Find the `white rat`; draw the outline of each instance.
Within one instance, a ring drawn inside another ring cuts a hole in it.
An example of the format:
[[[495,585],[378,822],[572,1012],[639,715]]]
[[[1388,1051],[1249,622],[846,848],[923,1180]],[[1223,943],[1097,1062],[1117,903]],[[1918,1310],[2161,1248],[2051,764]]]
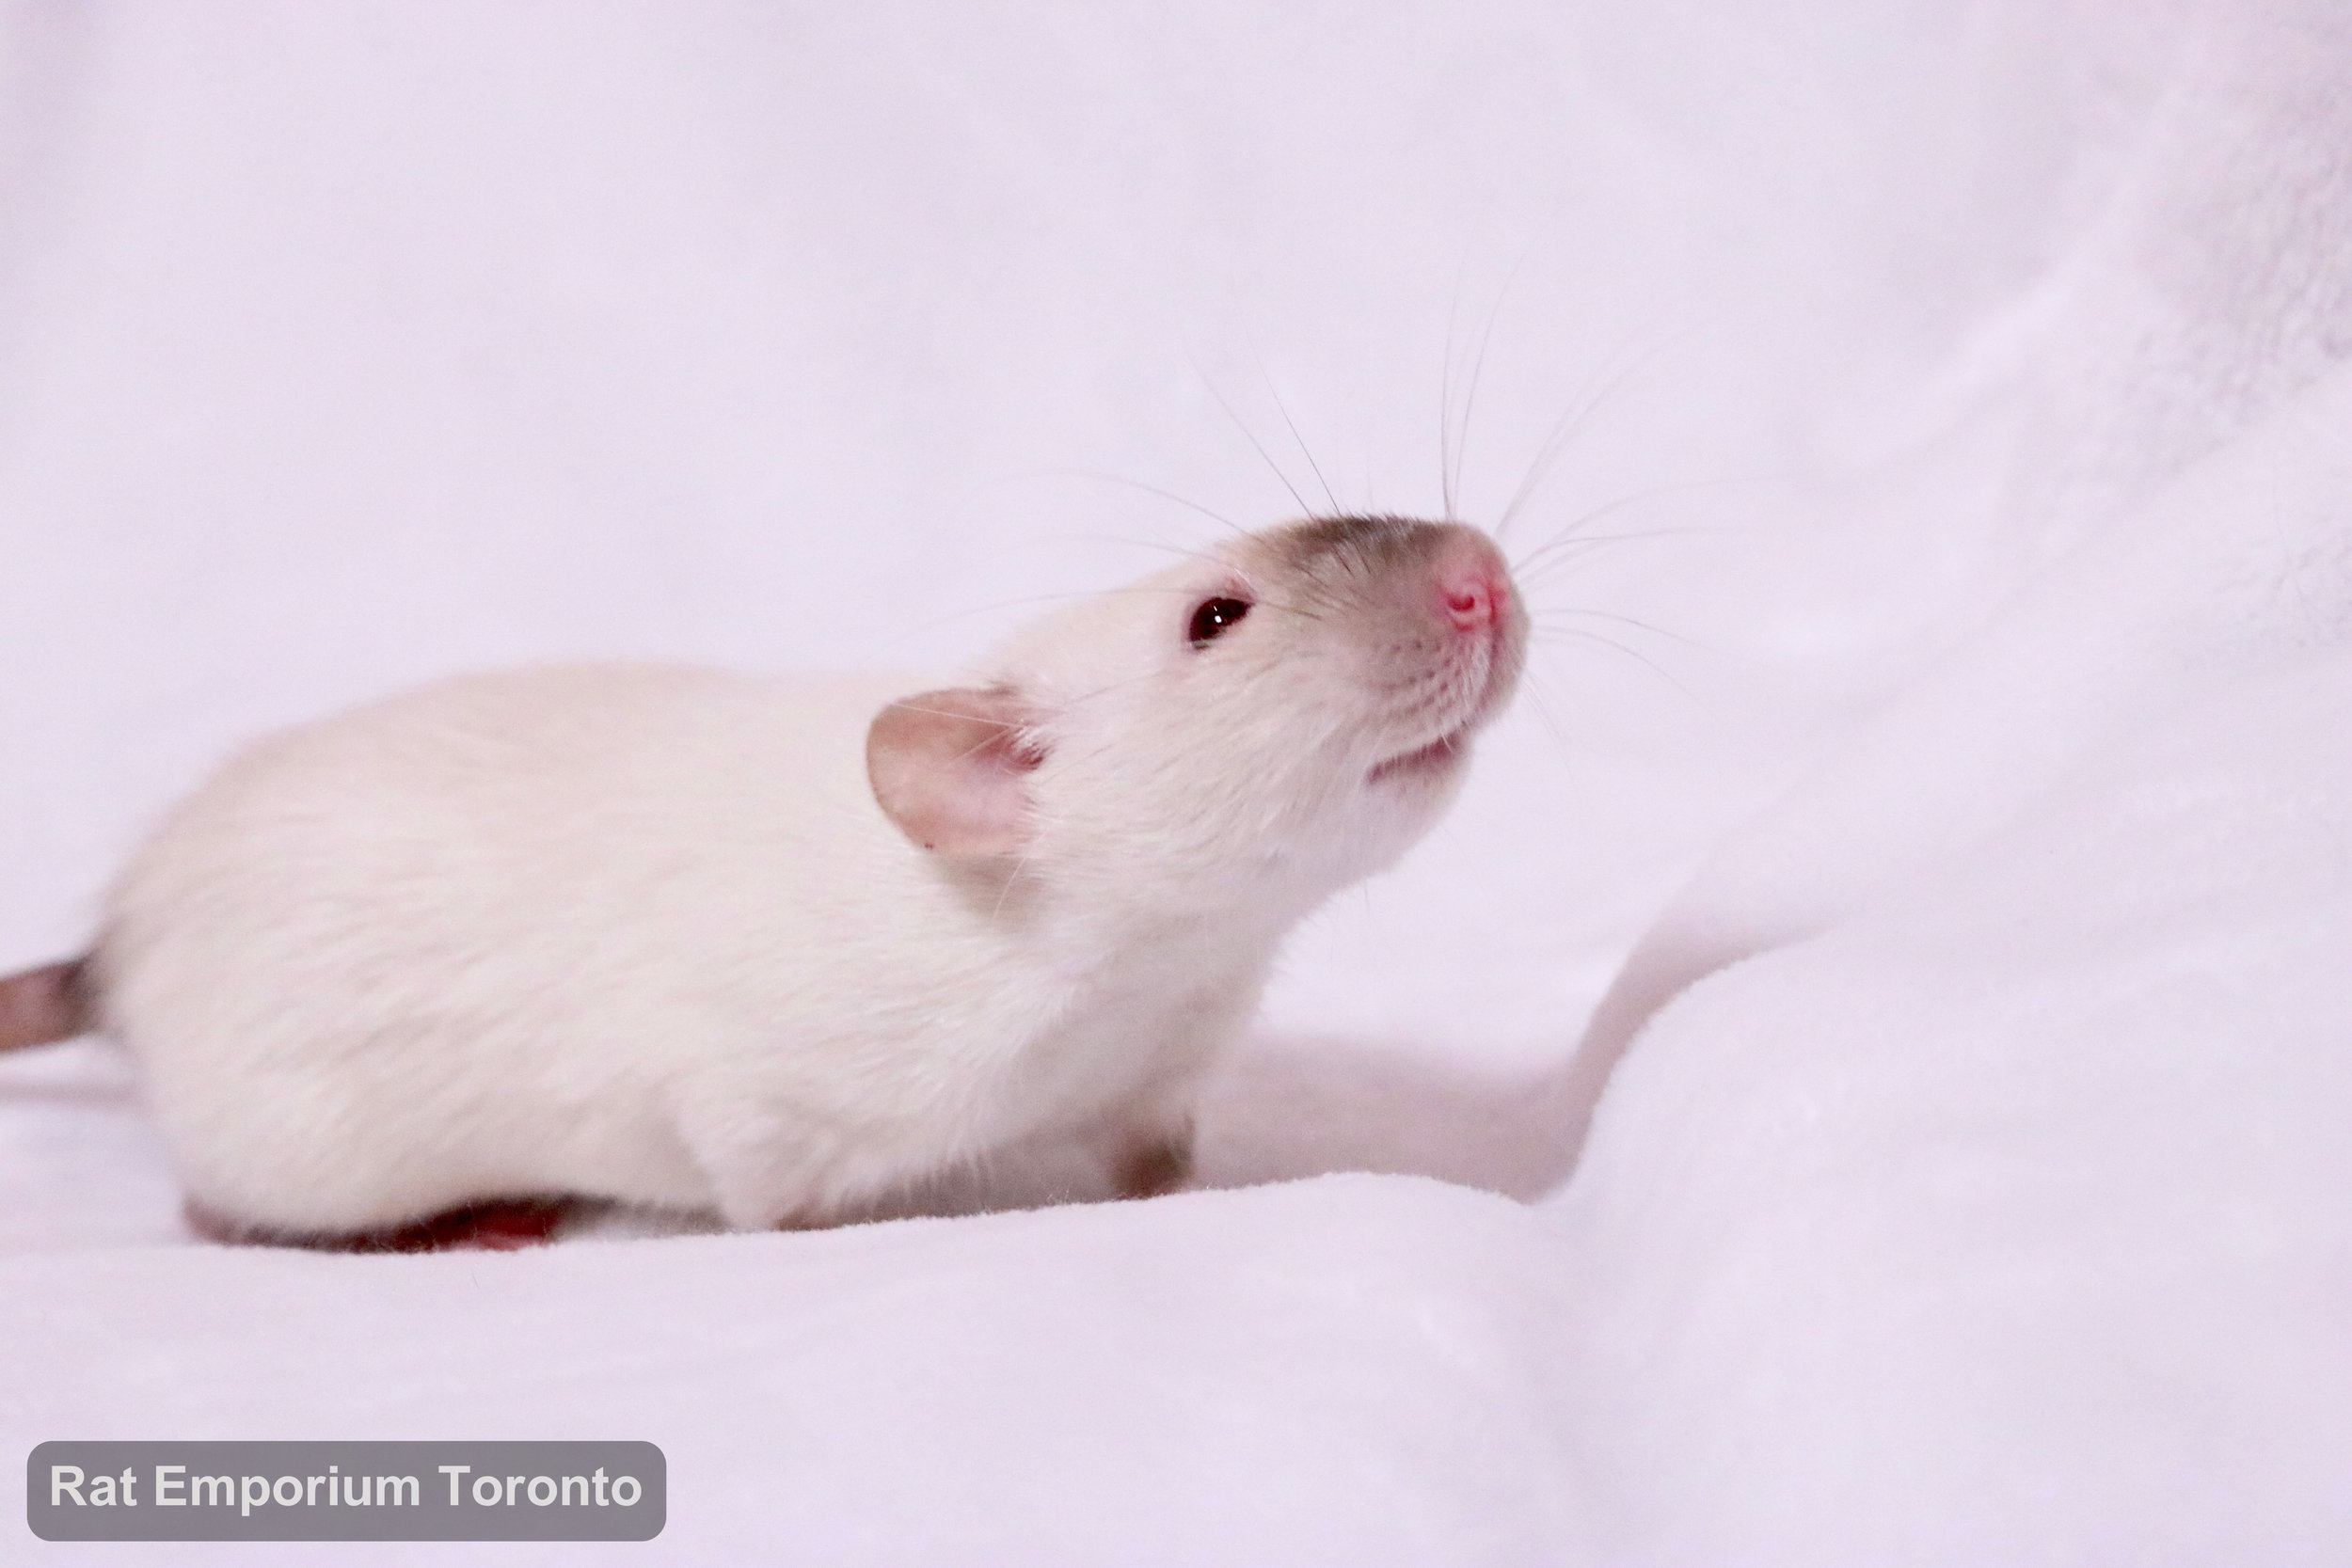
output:
[[[1522,665],[1527,623],[1499,552],[1466,526],[1340,516],[1251,534],[1028,627],[963,687],[916,693],[886,678],[768,680],[678,667],[579,666],[464,677],[287,732],[252,746],[175,810],[118,880],[89,956],[0,982],[0,1046],[34,1044],[97,1026],[127,1044],[202,1229],[319,1242],[378,1232],[482,1203],[550,1194],[710,1211],[737,1228],[823,1224],[1018,1140],[1069,1133],[1115,1149],[1120,1190],[1139,1196],[1182,1180],[1203,1069],[1251,1012],[1283,933],[1332,893],[1392,863],[1429,828],[1459,783],[1470,737],[1508,698]]]

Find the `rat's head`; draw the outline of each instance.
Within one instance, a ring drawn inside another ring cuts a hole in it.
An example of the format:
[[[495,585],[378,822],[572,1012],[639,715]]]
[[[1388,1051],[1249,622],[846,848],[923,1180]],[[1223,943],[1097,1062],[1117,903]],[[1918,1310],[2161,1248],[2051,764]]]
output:
[[[883,711],[868,734],[868,771],[881,805],[913,842],[948,857],[1013,857],[1047,879],[1148,879],[1152,895],[1184,906],[1228,897],[1312,900],[1392,861],[1431,825],[1459,782],[1473,734],[1507,701],[1522,665],[1527,623],[1502,558],[1484,534],[1466,527],[1388,517],[1318,518],[1243,537],[1127,589],[1101,595],[1028,628],[1000,652],[977,685],[914,695]]]

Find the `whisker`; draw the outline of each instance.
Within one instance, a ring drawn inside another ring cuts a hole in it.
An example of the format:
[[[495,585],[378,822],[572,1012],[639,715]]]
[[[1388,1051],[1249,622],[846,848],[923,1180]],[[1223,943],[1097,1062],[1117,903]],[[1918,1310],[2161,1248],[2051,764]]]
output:
[[[1440,409],[1440,451],[1442,521],[1455,522],[1454,464],[1452,448],[1453,417],[1451,396],[1452,371],[1459,307],[1470,247],[1466,240],[1457,266],[1450,299],[1441,368]]]
[[[1538,718],[1556,741],[1565,748],[1571,744],[1539,682],[1529,679],[1522,684],[1525,694],[1534,705]]]
[[[1004,881],[991,913],[992,924],[1001,916],[1014,886],[1026,872],[1033,853],[1028,845],[1025,844]]]
[[[1311,469],[1325,492],[1333,515],[1340,515],[1343,511],[1329,483],[1304,440],[1261,357],[1257,363],[1260,375],[1300,451],[1309,463]]]
[[[1579,515],[1544,544],[1520,559],[1519,566],[1532,565],[1564,545],[1572,544],[1586,536],[1581,531],[1593,523],[1631,506],[1668,496],[1700,490],[1765,482],[1779,476],[1764,474],[1686,482],[1651,487],[1616,497]],[[1710,531],[1724,531],[1718,524]]]
[[[1032,470],[1021,477],[1039,477],[1074,479],[1122,485],[1170,501],[1219,523],[1247,537],[1250,531],[1230,518],[1178,493],[1123,476],[1097,470],[1071,469]]]
[[[1452,498],[1459,488],[1467,468],[1467,448],[1485,364],[1501,310],[1538,240],[1531,237],[1509,271],[1489,309],[1473,366],[1454,452],[1454,476],[1448,487],[1448,521],[1454,520]],[[1507,514],[1495,532],[1499,541],[1510,519]]]
[[[1634,372],[1651,363],[1670,348],[1709,325],[1723,311],[1709,312],[1682,331],[1669,334],[1645,349],[1635,347],[1663,316],[1663,310],[1654,313],[1605,357],[1595,376],[1607,378],[1559,420],[1537,451],[1526,475],[1498,522],[1496,531],[1499,537],[1543,481],[1567,442],[1580,432],[1585,420]],[[1609,368],[1622,354],[1630,356],[1612,372]]]
[[[1219,565],[1228,564],[1222,559],[1206,550],[1169,544],[1165,541],[1116,535],[1091,535],[1090,540],[1126,545],[1134,547]],[[1135,584],[1131,589],[1116,591],[1181,593],[1176,589],[1150,589]]]
[[[1561,607],[1539,613],[1533,618],[1534,624],[1551,629],[1568,629],[1548,626],[1548,618],[1556,615],[1571,615],[1606,620],[1643,630],[1702,652],[1720,655],[1720,649],[1687,636],[1633,617],[1618,613],[1577,607]]]
[[[1230,420],[1274,473],[1304,515],[1313,516],[1313,511],[1279,464],[1238,414],[1195,357],[1192,364],[1203,386]]]
[[[1564,627],[1550,627],[1545,629],[1549,636],[1563,636],[1597,643],[1641,663],[1704,711],[1708,708],[1690,689],[1652,658],[1612,639],[1599,634]]]
[[[1640,365],[1638,359],[1623,367],[1580,405],[1574,405],[1557,420],[1535,453],[1522,481],[1497,521],[1498,535],[1507,529],[1544,480],[1566,445],[1602,401]]]
[[[1555,575],[1579,564],[1582,559],[1581,552],[1611,545],[1651,541],[1674,537],[1685,533],[1716,533],[1729,531],[1714,528],[1692,528],[1584,536],[1575,540],[1562,542],[1557,552],[1548,549],[1544,559],[1514,570],[1514,576],[1526,587],[1540,587],[1551,581]]]

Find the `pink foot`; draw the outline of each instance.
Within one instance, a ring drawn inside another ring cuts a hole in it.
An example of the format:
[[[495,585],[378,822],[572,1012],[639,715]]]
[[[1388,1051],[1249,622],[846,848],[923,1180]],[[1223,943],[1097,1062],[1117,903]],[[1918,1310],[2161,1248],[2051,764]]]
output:
[[[225,1245],[298,1247],[315,1250],[358,1253],[413,1253],[452,1250],[516,1250],[548,1243],[569,1212],[569,1202],[559,1198],[493,1200],[436,1215],[397,1228],[352,1233],[302,1234],[270,1230],[231,1221],[192,1201],[183,1208],[188,1226],[201,1238]]]

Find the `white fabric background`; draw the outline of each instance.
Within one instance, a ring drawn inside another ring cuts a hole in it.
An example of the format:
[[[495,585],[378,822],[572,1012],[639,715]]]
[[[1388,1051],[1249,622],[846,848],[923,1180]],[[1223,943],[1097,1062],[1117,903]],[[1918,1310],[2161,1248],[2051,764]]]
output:
[[[1504,533],[1545,628],[1528,687],[1454,816],[1406,864],[1314,921],[1209,1113],[1203,1179],[1223,1193],[799,1236],[586,1240],[529,1256],[347,1259],[192,1247],[120,1068],[87,1043],[0,1064],[0,1425],[18,1448],[56,1436],[639,1436],[671,1455],[672,1525],[639,1560],[848,1562],[2325,1563],[2352,1552],[2352,1254],[2344,1216],[2352,826],[2346,741],[2352,215],[2352,24],[2325,1],[1194,8],[17,4],[0,9],[0,966],[68,953],[140,826],[242,736],[453,669],[596,653],[789,668],[954,665],[1049,596],[1119,581],[1219,526],[1154,490],[1251,524],[1297,511],[1254,438],[1311,502],[1438,510],[1440,422],[1467,423],[1458,508],[1496,523],[1565,415],[1590,407]],[[465,1549],[384,1547],[336,1556],[438,1562]]]

